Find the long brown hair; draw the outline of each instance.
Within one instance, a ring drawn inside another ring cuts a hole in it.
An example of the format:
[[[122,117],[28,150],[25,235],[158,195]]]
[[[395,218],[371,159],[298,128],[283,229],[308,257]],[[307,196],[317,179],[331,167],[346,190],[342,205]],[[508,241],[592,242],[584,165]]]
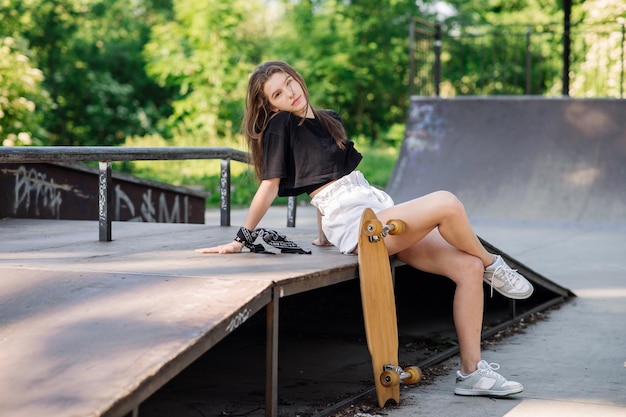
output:
[[[332,116],[330,112],[316,109],[311,105],[308,91],[305,81],[299,73],[285,62],[277,61],[270,61],[257,66],[249,80],[246,99],[246,105],[242,129],[247,142],[255,170],[255,174],[258,180],[262,180],[263,162],[263,135],[269,122],[276,112],[272,111],[268,98],[265,96],[263,88],[268,79],[277,72],[282,72],[292,77],[301,85],[308,104],[316,117],[341,149],[345,149],[346,134],[342,123]],[[304,116],[300,122],[304,123]]]

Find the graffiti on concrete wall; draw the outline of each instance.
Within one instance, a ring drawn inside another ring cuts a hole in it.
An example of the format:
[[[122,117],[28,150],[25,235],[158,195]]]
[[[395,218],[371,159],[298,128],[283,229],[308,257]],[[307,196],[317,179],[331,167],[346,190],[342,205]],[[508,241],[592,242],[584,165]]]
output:
[[[428,103],[417,103],[413,102],[409,109],[408,118],[403,142],[401,150],[394,173],[387,187],[389,192],[394,193],[397,189],[402,188],[402,184],[406,181],[410,181],[414,180],[416,176],[425,174],[423,167],[418,166],[417,161],[424,159],[426,154],[436,155],[440,153],[447,134],[447,121],[438,108],[432,104]],[[404,173],[408,173],[409,178],[404,178]]]
[[[141,195],[141,202],[138,210],[136,209],[135,204],[127,193],[126,194],[119,184],[114,187],[115,192],[114,205],[115,219],[121,219],[123,214],[122,211],[127,210],[130,216],[129,221],[153,222],[166,223],[180,223],[185,222],[188,217],[189,207],[189,200],[188,196],[184,196],[182,207],[183,212],[181,216],[180,196],[175,196],[173,204],[169,206],[163,193],[161,193],[155,205],[153,197],[153,189],[149,188]]]
[[[57,177],[39,166],[31,167],[24,165],[1,168],[2,180],[7,188],[5,194],[8,199],[4,205],[7,212],[2,214],[14,217],[93,219],[98,219],[97,179],[93,185],[93,192],[85,189],[85,184],[75,184],[62,176]],[[119,182],[114,186],[113,208],[114,220],[168,223],[190,223],[191,204],[189,196],[180,193],[168,192],[144,185],[138,193],[138,185]],[[88,181],[82,181],[90,184],[91,176]]]
[[[20,166],[14,174],[15,178],[14,197],[13,212],[17,213],[21,206],[28,212],[34,212],[37,217],[45,213],[53,217],[58,218],[63,200],[62,195],[62,191],[71,191],[72,187],[64,184],[56,184],[54,178],[47,179],[47,173],[41,172],[34,168],[28,169],[24,166]]]

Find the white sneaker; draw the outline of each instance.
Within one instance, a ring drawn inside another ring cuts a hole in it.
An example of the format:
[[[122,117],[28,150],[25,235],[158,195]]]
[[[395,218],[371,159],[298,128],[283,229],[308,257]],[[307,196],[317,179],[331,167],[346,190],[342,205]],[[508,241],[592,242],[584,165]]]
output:
[[[471,396],[478,396],[501,397],[512,395],[522,392],[524,388],[522,384],[514,381],[508,381],[502,376],[496,372],[500,367],[497,363],[490,364],[483,360],[478,363],[478,370],[467,376],[463,376],[458,370],[456,380],[454,393],[458,395]]]
[[[505,296],[512,299],[525,299],[530,297],[534,290],[532,284],[525,278],[515,270],[511,269],[504,261],[501,256],[497,255],[494,263],[485,269],[483,277],[484,281],[491,286],[491,296],[493,296],[493,288]]]

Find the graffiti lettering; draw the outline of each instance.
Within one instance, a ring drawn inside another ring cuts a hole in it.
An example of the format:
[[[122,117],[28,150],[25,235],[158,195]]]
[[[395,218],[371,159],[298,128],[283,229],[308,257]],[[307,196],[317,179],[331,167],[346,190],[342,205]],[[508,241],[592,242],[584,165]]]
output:
[[[226,328],[226,331],[229,333],[233,331],[243,324],[250,316],[251,312],[252,311],[246,308],[244,310],[240,312],[234,317]]]
[[[115,190],[115,218],[119,220],[122,216],[123,209],[127,209],[131,215],[129,221],[169,223],[175,223],[188,222],[189,204],[189,199],[187,195],[183,199],[183,204],[184,216],[181,216],[181,209],[180,196],[176,195],[170,211],[164,192],[160,194],[158,200],[156,207],[152,200],[153,189],[146,190],[142,195],[141,205],[139,211],[140,215],[136,215],[135,205],[130,197],[123,190],[120,185],[116,185]]]
[[[99,220],[101,223],[106,221],[107,215],[107,211],[106,207],[109,202],[107,200],[107,177],[104,175],[99,175],[99,185],[98,189],[99,195],[99,201],[98,212]]]
[[[143,193],[142,198],[142,203],[140,209],[143,219],[147,222],[156,222],[155,214],[156,210],[152,202],[152,189],[148,189],[147,191]]]
[[[220,206],[222,210],[224,210],[228,208],[228,203],[227,194],[228,190],[227,183],[227,178],[228,172],[224,169],[221,170],[220,181]]]
[[[15,173],[15,198],[13,210],[15,215],[22,206],[28,212],[33,208],[36,216],[40,216],[43,211],[52,216],[58,218],[60,217],[60,208],[63,201],[61,191],[69,191],[73,188],[68,185],[56,184],[53,178],[48,180],[46,173],[41,173],[34,169],[27,170],[25,166],[20,166]]]
[[[169,211],[165,196],[162,192],[159,198],[159,213],[158,222],[165,223],[181,223],[181,218],[179,196],[175,196],[174,202],[171,214]],[[185,196],[183,205],[185,210],[184,216],[185,222],[188,217],[188,210],[189,200],[188,196]]]
[[[24,210],[30,217],[61,218],[63,201],[66,196],[67,205],[72,203],[72,198],[66,194],[71,193],[76,197],[87,200],[89,192],[66,184],[59,184],[45,172],[40,171],[35,168],[27,168],[23,165],[13,170],[2,170],[15,177],[13,209],[13,215],[24,215]],[[156,197],[158,190],[148,188],[142,193],[139,210],[136,209],[136,204],[130,196],[123,190],[122,185],[117,184],[114,189],[114,220],[118,221],[125,218],[129,221],[171,223],[187,223],[189,219],[189,197],[174,194],[172,205],[168,204],[166,193],[161,192],[153,202],[153,193]],[[98,218],[101,222],[105,217],[105,202],[102,195],[105,191],[105,177],[98,176],[98,187],[96,191],[98,198]]]
[[[137,221],[141,222],[142,220],[141,216],[135,217],[135,207],[131,199],[121,188],[119,184],[115,186],[115,219],[121,219],[121,210],[124,206],[128,208],[131,218],[127,221]]]

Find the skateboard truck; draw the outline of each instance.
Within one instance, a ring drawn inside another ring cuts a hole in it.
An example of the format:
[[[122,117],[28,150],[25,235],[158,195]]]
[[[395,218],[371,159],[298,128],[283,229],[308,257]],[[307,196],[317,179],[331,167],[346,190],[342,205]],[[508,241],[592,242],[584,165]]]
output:
[[[422,372],[420,368],[413,366],[405,368],[404,369],[398,366],[388,364],[383,366],[383,371],[380,375],[380,382],[385,387],[391,387],[397,385],[401,382],[410,385],[417,383],[422,379]]]
[[[405,230],[406,226],[404,222],[400,220],[390,220],[389,222],[383,225],[378,221],[370,221],[366,223],[366,228],[364,232],[368,237],[370,242],[374,242],[378,241],[382,238],[386,238],[387,234],[393,235],[403,233]]]

